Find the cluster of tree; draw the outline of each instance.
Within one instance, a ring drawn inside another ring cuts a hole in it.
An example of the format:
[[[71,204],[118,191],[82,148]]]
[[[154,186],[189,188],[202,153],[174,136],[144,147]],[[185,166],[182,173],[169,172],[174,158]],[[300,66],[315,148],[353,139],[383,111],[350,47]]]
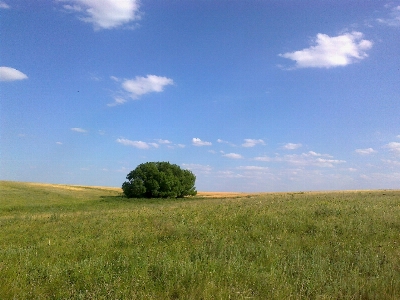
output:
[[[126,176],[127,181],[122,184],[122,188],[125,195],[129,198],[181,198],[185,196],[193,196],[197,194],[195,183],[196,177],[191,171],[181,169],[178,165],[167,162],[148,162],[139,165]]]

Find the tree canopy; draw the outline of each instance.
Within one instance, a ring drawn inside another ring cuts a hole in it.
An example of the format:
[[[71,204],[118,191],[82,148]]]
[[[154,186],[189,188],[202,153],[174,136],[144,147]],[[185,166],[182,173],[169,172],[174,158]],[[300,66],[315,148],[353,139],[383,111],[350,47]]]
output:
[[[122,184],[122,188],[125,195],[129,198],[181,198],[185,196],[193,196],[197,194],[195,184],[196,176],[189,170],[181,169],[178,165],[167,162],[148,162],[139,165],[126,176],[127,181]]]

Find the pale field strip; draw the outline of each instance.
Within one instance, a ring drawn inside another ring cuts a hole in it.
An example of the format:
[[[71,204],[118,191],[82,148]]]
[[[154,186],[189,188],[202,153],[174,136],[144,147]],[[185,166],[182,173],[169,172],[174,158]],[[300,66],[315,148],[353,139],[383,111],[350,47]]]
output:
[[[117,187],[94,186],[72,185],[60,184],[59,184],[39,183],[28,182],[25,184],[29,185],[43,187],[48,187],[61,189],[68,190],[74,190],[78,191],[88,189],[97,189],[113,191],[122,192],[122,189]]]
[[[311,194],[309,195],[318,194],[341,193],[355,193],[389,191],[400,191],[395,189],[364,189],[360,190],[337,190],[305,191],[271,192],[214,192],[198,191],[197,196],[204,198],[231,198],[255,196],[270,195],[298,194]],[[27,182],[24,184],[35,186],[48,187],[61,189],[68,190],[73,190],[78,191],[88,189],[95,189],[106,190],[111,191],[122,192],[122,189],[117,187],[95,186],[74,185],[42,183]]]

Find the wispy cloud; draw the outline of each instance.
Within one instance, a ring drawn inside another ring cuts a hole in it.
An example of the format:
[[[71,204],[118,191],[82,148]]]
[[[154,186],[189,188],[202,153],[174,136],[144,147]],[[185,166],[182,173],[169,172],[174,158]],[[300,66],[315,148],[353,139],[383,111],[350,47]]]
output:
[[[72,131],[80,133],[87,133],[88,131],[84,129],[75,127],[76,128],[71,128]]]
[[[0,81],[10,81],[23,80],[28,78],[28,76],[20,71],[16,69],[9,67],[2,66],[1,68],[0,66]]]
[[[0,9],[10,9],[10,6],[6,3],[4,1],[0,1]]]
[[[367,148],[365,149],[356,149],[355,152],[361,155],[367,155],[372,154],[378,152],[372,148]]]
[[[193,171],[195,173],[202,173],[207,174],[211,172],[212,171],[212,167],[208,165],[194,164],[189,164],[183,163],[182,166],[185,170],[186,169]]]
[[[160,139],[155,140],[160,144],[171,144],[172,142],[168,140]]]
[[[391,160],[387,160],[383,159],[382,161],[385,163],[390,165],[391,166],[400,166],[400,161]]]
[[[240,166],[236,168],[240,170],[253,171],[265,171],[270,169],[268,167],[254,166]]]
[[[315,45],[302,50],[280,54],[281,57],[290,59],[296,62],[295,68],[308,68],[312,67],[317,68],[328,68],[348,65],[361,60],[368,56],[366,51],[370,49],[373,45],[372,41],[363,39],[363,33],[354,31],[353,32],[331,37],[325,34],[318,33],[315,41]]]
[[[257,145],[265,145],[265,142],[261,139],[244,139],[245,142],[242,145],[242,147],[253,147]]]
[[[141,141],[134,141],[127,139],[121,138],[119,138],[115,141],[121,144],[127,146],[131,146],[140,149],[148,149],[151,147],[158,148],[159,145],[155,143],[148,143]]]
[[[299,148],[303,146],[302,145],[301,143],[296,144],[294,143],[288,143],[282,147],[283,149],[288,150],[294,150]]]
[[[391,7],[389,5],[390,10],[391,10],[388,17],[386,18],[381,18],[377,19],[378,22],[389,26],[398,27],[400,26],[400,4],[399,6]]]
[[[172,79],[165,77],[153,75],[148,75],[145,77],[137,76],[133,79],[123,79],[121,86],[123,90],[122,95],[118,95],[114,97],[114,102],[107,105],[112,106],[123,104],[127,102],[128,98],[137,99],[142,96],[146,94],[156,92],[158,93],[163,91],[165,86],[170,85],[174,83]]]
[[[63,8],[70,12],[78,14],[78,18],[84,22],[92,24],[95,30],[104,29],[113,29],[140,19],[140,15],[139,8],[140,4],[139,0],[121,0],[117,1],[113,0],[63,0],[59,2],[64,2]]]
[[[258,161],[269,162],[273,160],[271,157],[267,156],[258,156],[260,157],[255,157],[254,160]]]
[[[235,153],[226,153],[228,154],[223,154],[222,156],[232,159],[241,159],[243,158],[242,155]]]
[[[192,144],[195,146],[211,146],[212,144],[211,142],[203,141],[199,138],[193,138],[192,140]]]
[[[347,161],[334,159],[331,155],[317,153],[313,151],[308,151],[310,152],[299,154],[287,155],[280,157],[275,158],[276,161],[281,161],[300,166],[307,166],[328,167],[333,167],[338,164],[344,163]]]
[[[217,139],[217,142],[223,144],[227,144],[231,146],[235,147],[235,144],[231,143],[231,142],[220,139]]]

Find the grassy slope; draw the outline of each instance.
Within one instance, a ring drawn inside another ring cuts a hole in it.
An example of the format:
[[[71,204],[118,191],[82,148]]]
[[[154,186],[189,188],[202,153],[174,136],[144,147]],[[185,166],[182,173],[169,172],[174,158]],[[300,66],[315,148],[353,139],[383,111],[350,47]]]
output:
[[[178,299],[302,299],[306,298],[331,299],[400,299],[400,191],[341,192],[323,193],[286,193],[226,198],[195,198],[179,200],[128,200],[120,196],[120,191],[111,189],[42,185],[0,181],[0,299],[66,299]]]

